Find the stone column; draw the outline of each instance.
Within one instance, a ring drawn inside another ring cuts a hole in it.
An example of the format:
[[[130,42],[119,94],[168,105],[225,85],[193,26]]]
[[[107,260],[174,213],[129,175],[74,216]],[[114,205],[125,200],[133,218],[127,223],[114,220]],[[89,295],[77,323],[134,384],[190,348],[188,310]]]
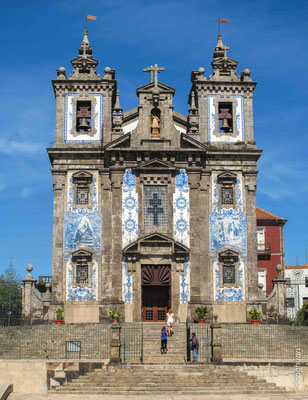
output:
[[[116,308],[118,304],[123,304],[122,297],[122,189],[123,171],[112,171],[112,193],[111,224],[112,228],[111,257],[112,290],[112,294],[111,299]],[[125,309],[119,311],[123,312]]]
[[[28,264],[27,269],[28,273],[26,277],[21,281],[23,281],[22,298],[22,318],[25,323],[31,323],[33,307],[33,295],[32,295],[35,288],[36,279],[33,279],[31,273],[34,267],[30,264]]]
[[[120,342],[121,327],[119,323],[112,323],[111,326],[111,330],[110,351],[110,364],[113,365],[119,364],[121,360],[120,359],[120,354],[121,340]]]
[[[248,296],[246,297],[246,301],[259,299],[258,292],[258,282],[257,251],[256,226],[256,175],[249,175],[245,174],[246,200],[247,229],[247,263],[248,285]]]
[[[276,268],[278,272],[278,276],[277,279],[273,279],[274,288],[276,288],[276,310],[278,322],[286,320],[286,279],[283,278],[283,271],[282,267],[279,263]]]
[[[52,304],[61,304],[63,301],[63,224],[64,202],[64,192],[65,186],[66,172],[62,171],[53,171],[53,180],[54,202],[53,227],[53,239],[52,262]]]
[[[222,346],[221,329],[222,327],[220,323],[218,323],[218,315],[214,313],[214,321],[211,325],[211,361],[215,364],[221,364],[222,362]]]
[[[203,275],[201,278],[201,267],[205,267],[200,265],[200,230],[202,217],[200,214],[199,204],[200,206],[199,198],[200,176],[200,172],[188,172],[188,178],[190,198],[190,267],[191,272],[190,285],[191,285],[190,292],[190,304],[200,304],[201,300],[200,284],[203,280]]]

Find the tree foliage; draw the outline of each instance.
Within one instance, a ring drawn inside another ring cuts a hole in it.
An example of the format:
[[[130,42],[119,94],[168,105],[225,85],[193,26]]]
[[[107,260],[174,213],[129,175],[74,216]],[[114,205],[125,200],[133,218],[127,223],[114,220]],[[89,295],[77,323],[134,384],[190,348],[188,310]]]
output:
[[[297,325],[301,325],[308,326],[308,302],[305,302],[301,308],[298,312],[294,322],[296,326]]]
[[[11,278],[9,274],[0,275],[0,324],[6,325],[8,319],[9,313],[10,315],[11,322],[16,322],[20,321],[21,317],[22,305],[22,286],[20,281],[15,279]]]

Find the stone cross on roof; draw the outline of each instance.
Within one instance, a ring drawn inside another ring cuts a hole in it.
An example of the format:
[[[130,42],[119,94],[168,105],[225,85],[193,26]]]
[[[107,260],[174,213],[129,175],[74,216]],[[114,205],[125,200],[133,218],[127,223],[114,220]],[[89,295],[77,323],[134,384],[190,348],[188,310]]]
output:
[[[143,69],[143,72],[150,72],[151,74],[151,82],[153,82],[153,72],[154,74],[154,81],[155,87],[157,87],[158,79],[158,73],[159,73],[165,70],[165,68],[163,67],[158,67],[158,65],[156,64],[153,66],[152,64],[150,67],[146,68]]]

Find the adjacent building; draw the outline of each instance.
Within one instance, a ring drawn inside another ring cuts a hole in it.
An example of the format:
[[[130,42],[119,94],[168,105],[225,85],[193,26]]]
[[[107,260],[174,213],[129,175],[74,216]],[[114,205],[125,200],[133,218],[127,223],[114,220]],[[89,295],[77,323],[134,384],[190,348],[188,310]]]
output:
[[[283,229],[287,220],[286,220],[258,207],[256,208],[257,224],[257,243],[258,265],[258,282],[263,285],[262,290],[269,294],[273,288],[273,279],[277,279],[278,273],[276,268],[279,263],[282,267],[282,271],[284,271],[284,242]]]
[[[305,302],[308,302],[308,263],[303,265],[285,266],[285,276],[287,280],[286,294],[287,316],[290,320],[294,320],[298,312]]]

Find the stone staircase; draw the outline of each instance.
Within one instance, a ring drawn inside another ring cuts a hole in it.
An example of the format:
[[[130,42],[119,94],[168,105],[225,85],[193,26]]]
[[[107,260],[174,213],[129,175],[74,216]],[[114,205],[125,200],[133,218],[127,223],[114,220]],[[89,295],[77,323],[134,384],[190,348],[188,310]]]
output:
[[[264,379],[260,379],[249,375],[247,373],[238,371],[233,366],[215,366],[207,364],[190,364],[180,363],[166,365],[148,364],[113,366],[103,367],[64,384],[63,386],[57,387],[53,393],[62,395],[64,394],[129,395],[157,395],[161,394],[186,395],[194,395],[199,394],[211,396],[216,395],[227,395],[238,394],[242,395],[255,394],[261,397],[271,395],[282,399],[288,393],[282,388],[278,387],[272,383],[267,383]]]
[[[160,364],[177,363],[181,363],[185,361],[187,356],[186,343],[186,323],[177,323],[173,328],[173,336],[167,338],[167,346],[168,350],[166,354],[161,355],[161,331],[163,324],[161,323],[150,323],[143,323],[143,359],[144,363],[156,363]]]

